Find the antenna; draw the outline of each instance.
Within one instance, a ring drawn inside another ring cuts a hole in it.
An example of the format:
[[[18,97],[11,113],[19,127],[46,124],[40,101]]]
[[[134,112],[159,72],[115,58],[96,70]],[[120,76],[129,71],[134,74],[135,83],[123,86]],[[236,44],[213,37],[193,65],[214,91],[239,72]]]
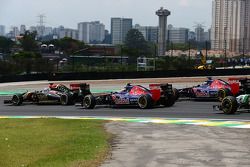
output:
[[[44,26],[44,22],[45,24],[44,18],[47,17],[43,14],[39,14],[37,17],[39,18],[38,24],[39,22],[39,26]]]
[[[43,14],[39,14],[37,17],[39,18],[39,22],[38,20],[39,25],[37,26],[37,30],[38,36],[43,36],[45,31],[45,29],[44,22],[45,24],[44,18],[47,17]]]

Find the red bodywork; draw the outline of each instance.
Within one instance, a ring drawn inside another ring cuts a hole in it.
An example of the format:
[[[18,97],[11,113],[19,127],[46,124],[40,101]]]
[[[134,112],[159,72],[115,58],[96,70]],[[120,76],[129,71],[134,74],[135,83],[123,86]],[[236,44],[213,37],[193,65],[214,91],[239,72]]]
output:
[[[239,91],[239,83],[237,82],[230,82],[228,83],[222,80],[216,79],[214,80],[213,81],[210,86],[210,88],[215,89],[217,88],[218,90],[221,89],[228,89],[232,91],[230,92],[234,95],[236,95]]]
[[[145,95],[150,93],[153,101],[157,101],[159,100],[161,96],[161,91],[162,93],[160,86],[160,84],[150,84],[149,86],[149,90],[141,86],[136,86],[138,85],[133,86],[129,92],[130,95],[132,96],[136,96]]]
[[[158,101],[160,99],[162,92],[162,90],[160,86],[162,85],[160,84],[150,84],[149,87],[150,91],[152,95],[152,99],[155,101]]]
[[[62,84],[58,84],[53,83],[49,84],[49,88],[55,90],[59,88],[60,87],[66,87],[66,86]],[[79,90],[80,86],[80,83],[72,83],[71,85],[70,83],[70,86],[69,90],[74,91],[75,90]]]

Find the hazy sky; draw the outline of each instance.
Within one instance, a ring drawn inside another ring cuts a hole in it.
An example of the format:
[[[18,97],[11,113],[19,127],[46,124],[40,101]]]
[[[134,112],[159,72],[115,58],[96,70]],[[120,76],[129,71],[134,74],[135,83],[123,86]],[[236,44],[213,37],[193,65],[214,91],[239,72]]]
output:
[[[0,0],[0,25],[6,25],[7,30],[12,26],[19,26],[22,24],[29,26],[38,24],[38,15],[42,14],[46,15],[45,22],[46,20],[46,26],[58,27],[59,25],[63,25],[68,28],[77,28],[77,22],[94,21],[99,20],[105,24],[107,30],[110,30],[110,21],[111,17],[116,17],[133,18],[133,24],[156,26],[158,23],[158,19],[154,12],[161,7],[161,6],[171,11],[171,15],[168,18],[168,24],[172,24],[176,27],[187,27],[192,29],[196,22],[202,23],[206,26],[205,29],[208,29],[211,25],[212,0]]]

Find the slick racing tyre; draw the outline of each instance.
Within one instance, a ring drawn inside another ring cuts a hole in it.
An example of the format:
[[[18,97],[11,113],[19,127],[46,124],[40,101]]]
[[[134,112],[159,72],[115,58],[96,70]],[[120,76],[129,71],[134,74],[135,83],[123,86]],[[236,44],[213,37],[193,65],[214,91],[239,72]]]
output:
[[[152,99],[150,95],[146,94],[147,95],[141,95],[138,99],[138,105],[141,109],[145,109],[153,107],[152,106]]]
[[[169,96],[164,97],[161,101],[161,104],[165,106],[166,107],[170,107],[174,105],[176,100],[176,97],[173,95]]]
[[[65,94],[63,94],[62,96],[61,94],[60,101],[62,105],[68,105],[69,101],[69,97]]]
[[[39,99],[37,94],[35,93],[31,95],[31,101],[34,103],[39,103]]]
[[[228,96],[224,98],[221,104],[221,109],[224,113],[225,114],[234,114],[237,110],[238,106],[236,98],[232,96]]]
[[[230,90],[228,89],[219,89],[217,97],[220,102],[227,96],[231,96],[232,94]]]
[[[61,95],[60,99],[60,103],[63,105],[73,105],[74,103],[73,97],[70,95],[64,94],[62,95]]]
[[[23,99],[22,95],[19,95],[15,94],[17,95],[13,95],[12,100],[12,104],[16,106],[21,105],[23,103]]]
[[[90,94],[91,95],[87,95],[84,97],[82,105],[86,108],[89,109],[93,109],[94,108],[96,104],[96,100],[94,96]]]
[[[175,100],[178,100],[180,96],[179,91],[175,88],[173,88],[173,94],[175,98]]]

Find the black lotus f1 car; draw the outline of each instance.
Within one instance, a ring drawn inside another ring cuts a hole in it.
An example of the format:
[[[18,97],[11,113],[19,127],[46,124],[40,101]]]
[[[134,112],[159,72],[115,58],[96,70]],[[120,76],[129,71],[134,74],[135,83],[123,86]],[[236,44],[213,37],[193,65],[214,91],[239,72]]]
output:
[[[90,92],[89,85],[85,83],[80,83],[82,84],[70,84],[70,88],[69,88],[62,84],[51,84],[50,83],[49,88],[45,88],[44,90],[38,91],[29,92],[29,91],[23,93],[15,94],[11,97],[13,98],[9,100],[4,100],[4,104],[20,105],[24,102],[29,102],[37,104],[42,104],[40,103],[49,104],[53,104],[72,105],[76,103],[74,102],[80,102],[83,98],[86,95],[91,94]]]

